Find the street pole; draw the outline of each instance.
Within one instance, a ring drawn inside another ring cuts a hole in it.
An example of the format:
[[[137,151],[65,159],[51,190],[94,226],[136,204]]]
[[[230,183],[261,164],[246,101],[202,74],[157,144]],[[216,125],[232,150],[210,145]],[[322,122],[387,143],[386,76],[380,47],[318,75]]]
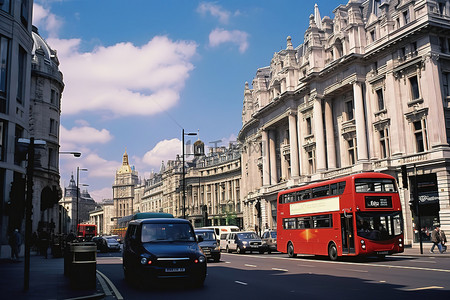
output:
[[[24,290],[27,291],[29,290],[30,266],[30,257],[32,222],[32,212],[33,204],[32,206],[33,192],[34,151],[34,137],[30,137],[30,143],[28,149],[27,174],[26,204],[25,209],[25,251],[24,274]]]
[[[182,129],[182,178],[183,184],[182,189],[182,213],[183,219],[186,219],[185,212],[185,149],[184,138],[185,132],[184,134],[184,129]]]
[[[74,231],[77,235],[77,227],[79,223],[79,172],[82,171],[88,171],[88,169],[84,168],[77,167],[77,196],[76,215],[76,219]]]
[[[75,234],[78,236],[77,230],[78,226],[79,218],[79,167],[77,167],[77,196],[76,215],[76,219],[74,229]]]
[[[418,193],[417,173],[416,165],[414,163],[414,176],[413,191],[413,195],[414,199],[413,201],[415,210],[417,215],[419,232],[419,233],[420,253],[423,254],[423,249],[422,232],[421,219],[419,202]]]

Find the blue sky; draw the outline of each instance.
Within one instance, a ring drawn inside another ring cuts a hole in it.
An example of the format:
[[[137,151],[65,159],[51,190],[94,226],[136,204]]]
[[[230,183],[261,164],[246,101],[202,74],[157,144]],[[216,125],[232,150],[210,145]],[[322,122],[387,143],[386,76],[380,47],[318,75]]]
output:
[[[115,173],[122,163],[122,156],[126,150],[131,164],[135,167],[142,179],[147,178],[152,171],[158,172],[162,161],[173,159],[181,152],[181,131],[198,132],[200,139],[209,147],[212,141],[223,140],[219,145],[227,146],[230,141],[235,141],[242,124],[241,117],[245,81],[251,82],[258,69],[269,65],[274,53],[286,48],[286,37],[291,35],[294,48],[301,44],[316,2],[319,6],[321,17],[328,16],[334,18],[332,11],[343,2],[338,1],[260,0],[195,1],[191,0],[131,0],[127,1],[107,0],[34,0],[33,23],[50,46],[57,51],[65,84],[62,100],[60,137],[61,151],[82,151],[80,159],[61,154],[60,161],[61,184],[66,187],[72,174],[76,175],[76,167],[89,169],[80,174],[80,183],[87,184],[91,196],[97,201],[111,197]]]

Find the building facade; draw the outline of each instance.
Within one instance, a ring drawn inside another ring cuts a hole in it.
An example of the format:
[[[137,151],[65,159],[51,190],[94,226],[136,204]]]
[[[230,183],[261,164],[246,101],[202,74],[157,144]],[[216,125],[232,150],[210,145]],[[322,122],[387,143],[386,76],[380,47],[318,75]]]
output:
[[[94,210],[89,212],[90,217],[89,224],[93,224],[97,225],[98,235],[110,235],[115,224],[114,219],[114,203],[112,199],[105,199],[99,204],[97,206]]]
[[[352,0],[333,11],[334,18],[321,18],[317,6],[309,21],[309,26],[304,35],[304,43],[294,48],[288,36],[286,49],[275,53],[269,66],[258,69],[251,85],[245,84],[242,117],[243,124],[238,138],[242,145],[242,182],[241,195],[246,213],[245,222],[250,225],[276,228],[276,196],[279,191],[313,181],[329,179],[358,172],[375,171],[390,174],[398,179],[404,215],[406,244],[417,242],[419,232],[438,224],[445,230],[450,230],[450,184],[449,147],[450,119],[449,110],[450,90],[448,86],[450,71],[450,1],[369,0],[365,1]],[[417,178],[422,229],[417,227],[417,216],[410,208],[412,180]],[[260,206],[259,218],[255,210]]]
[[[29,126],[30,118],[29,112],[30,104],[31,74],[31,66],[33,43],[31,17],[32,19],[32,1],[13,1],[8,0],[0,2],[0,137],[0,257],[8,257],[10,253],[8,243],[8,234],[17,227],[23,236],[25,230],[24,223],[25,185],[26,164],[19,153],[16,143],[17,138],[30,138]],[[33,200],[34,207],[41,207],[36,196]]]
[[[126,210],[124,216],[116,214],[113,218],[118,220],[122,217],[139,212],[163,212],[172,214],[176,217],[181,218],[184,210],[186,219],[190,220],[195,227],[210,225],[237,225],[243,228],[243,213],[240,198],[240,179],[241,175],[240,160],[240,148],[233,144],[228,148],[214,148],[208,155],[204,155],[204,144],[198,140],[194,145],[196,155],[193,159],[185,161],[185,182],[183,186],[183,163],[179,155],[174,159],[162,164],[159,172],[151,174],[149,179],[144,179],[141,184],[136,178],[136,185],[129,185],[130,192],[122,195],[128,200],[129,206],[133,205],[131,209]],[[112,190],[118,187],[117,178]],[[186,197],[183,203],[183,192]],[[116,221],[115,227],[119,226]]]
[[[52,233],[60,233],[59,229],[60,211],[58,203],[62,196],[62,191],[60,187],[59,160],[59,134],[61,107],[61,97],[64,87],[63,76],[59,69],[59,62],[55,50],[51,49],[39,34],[37,28],[33,26],[32,36],[34,41],[33,45],[31,65],[31,89],[29,115],[29,134],[38,140],[45,141],[45,147],[35,147],[36,158],[34,166],[33,189],[34,209],[33,228],[37,228],[37,231],[45,230]]]
[[[59,205],[65,210],[65,213],[61,219],[61,227],[63,228],[62,233],[67,233],[71,231],[76,232],[77,220],[78,218],[78,223],[89,223],[90,217],[90,211],[96,210],[97,204],[90,195],[87,190],[81,191],[74,180],[74,176],[72,175],[68,186],[64,188],[64,194],[63,198],[59,201]],[[66,218],[63,218],[65,214]]]

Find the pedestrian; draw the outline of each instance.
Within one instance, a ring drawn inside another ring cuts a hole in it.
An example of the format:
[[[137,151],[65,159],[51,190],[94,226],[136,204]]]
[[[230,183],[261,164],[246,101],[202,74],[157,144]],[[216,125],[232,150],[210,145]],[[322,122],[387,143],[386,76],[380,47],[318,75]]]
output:
[[[21,236],[18,229],[15,229],[10,235],[9,239],[9,243],[11,248],[11,258],[13,261],[17,261],[19,258],[19,251],[22,241]]]
[[[436,226],[434,230],[431,233],[431,240],[433,244],[430,250],[430,253],[434,253],[433,251],[436,245],[438,248],[440,253],[442,253],[442,248],[440,234],[440,230],[439,226]]]
[[[440,230],[440,236],[442,248],[442,253],[446,252],[447,248],[447,244],[446,246],[447,241],[445,233],[443,230]]]

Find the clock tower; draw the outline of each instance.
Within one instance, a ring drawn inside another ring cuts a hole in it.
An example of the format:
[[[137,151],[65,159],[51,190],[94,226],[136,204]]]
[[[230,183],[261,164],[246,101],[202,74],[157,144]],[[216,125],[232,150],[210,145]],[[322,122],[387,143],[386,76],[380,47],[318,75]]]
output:
[[[134,195],[134,189],[138,182],[138,172],[134,170],[134,168],[129,165],[128,155],[126,151],[123,155],[122,165],[120,167],[116,172],[115,179],[113,186],[113,196],[115,217],[119,218],[133,214],[135,210],[133,203]]]

